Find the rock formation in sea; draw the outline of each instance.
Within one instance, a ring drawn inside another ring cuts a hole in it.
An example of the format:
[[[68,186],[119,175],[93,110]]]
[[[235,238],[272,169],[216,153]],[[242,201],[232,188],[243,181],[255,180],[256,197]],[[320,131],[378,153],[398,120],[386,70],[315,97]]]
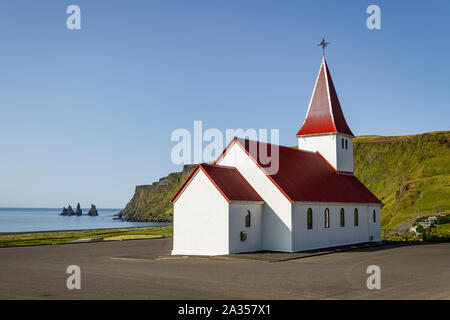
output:
[[[75,213],[72,208],[71,205],[69,205],[66,211],[66,215],[70,216],[75,215]]]
[[[75,210],[75,215],[80,216],[82,215],[82,210],[80,206],[80,204],[78,201],[76,212]]]
[[[67,215],[67,210],[64,206],[63,209],[61,213],[59,214],[65,216]]]
[[[89,216],[98,216],[98,213],[95,205],[93,204],[91,204],[91,207],[88,213]]]

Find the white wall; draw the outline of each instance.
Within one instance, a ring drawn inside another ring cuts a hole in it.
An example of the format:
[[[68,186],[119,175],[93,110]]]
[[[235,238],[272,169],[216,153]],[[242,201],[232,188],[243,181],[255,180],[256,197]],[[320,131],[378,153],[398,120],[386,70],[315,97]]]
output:
[[[330,133],[331,134],[326,134],[302,136],[298,138],[298,145],[299,149],[316,152],[317,151],[336,169],[339,171],[353,172],[353,139],[350,137],[345,135]],[[342,149],[342,138],[347,139],[348,149]]]
[[[333,167],[337,168],[336,138],[336,134],[325,134],[321,135],[314,135],[302,136],[298,138],[298,145],[299,149],[315,152],[318,151]]]
[[[376,224],[372,222],[372,209],[376,208],[379,213],[379,207],[362,204],[339,204],[295,203],[294,206],[295,251],[299,251],[320,248],[336,246],[364,242],[368,242],[370,234],[374,236],[374,241],[380,240],[380,222],[378,216]],[[307,229],[307,208],[311,208],[313,212],[313,229]],[[325,223],[324,212],[327,207],[330,211],[330,227],[325,229]],[[340,209],[344,207],[345,215],[345,227],[340,227]],[[359,217],[358,226],[354,226],[354,209],[357,208]]]
[[[243,176],[265,201],[263,209],[262,236],[262,250],[284,251],[289,252],[293,250],[292,233],[292,210],[291,203],[269,179],[261,169],[250,159],[242,148],[234,142],[226,154],[218,163],[220,165],[226,165],[236,167]]]
[[[337,158],[337,170],[340,171],[353,172],[354,167],[353,164],[354,163],[353,156],[353,139],[350,137],[343,135],[337,134],[336,136]],[[342,139],[347,140],[348,149],[342,148]]]
[[[381,241],[381,221],[380,210],[382,208],[378,205],[374,205],[376,206],[369,206],[368,209],[369,229],[368,227],[369,236],[370,235],[374,236],[374,241]],[[373,210],[375,210],[376,216],[376,221],[377,222],[373,223]]]
[[[229,220],[230,224],[229,237],[229,243],[230,253],[247,252],[262,250],[262,221],[263,203],[259,204],[248,202],[238,202],[232,201],[230,204],[230,215]],[[245,227],[245,216],[249,209],[251,218],[250,221],[250,227]],[[241,230],[247,232],[247,240],[241,241],[240,234]]]
[[[181,254],[192,255],[220,255],[229,253],[229,235],[228,230],[229,204],[203,172],[200,169],[174,203],[174,217],[173,221],[174,227],[173,249],[172,254],[177,255]]]

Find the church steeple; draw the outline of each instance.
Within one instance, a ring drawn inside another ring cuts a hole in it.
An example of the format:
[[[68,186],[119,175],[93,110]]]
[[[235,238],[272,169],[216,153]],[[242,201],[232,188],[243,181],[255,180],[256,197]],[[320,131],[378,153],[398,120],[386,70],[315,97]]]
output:
[[[318,152],[340,173],[353,173],[353,140],[354,136],[345,119],[325,58],[323,56],[319,72],[306,116],[303,124],[297,134],[299,150],[300,149]]]
[[[354,137],[353,133],[348,126],[344,117],[336,91],[327,65],[325,57],[323,57],[320,68],[305,120],[302,126],[298,132],[297,136],[328,133],[341,133],[349,136]]]

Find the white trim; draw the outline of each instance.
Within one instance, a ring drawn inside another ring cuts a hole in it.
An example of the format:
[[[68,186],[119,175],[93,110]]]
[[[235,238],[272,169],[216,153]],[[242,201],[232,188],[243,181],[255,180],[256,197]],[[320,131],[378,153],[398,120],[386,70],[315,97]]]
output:
[[[327,132],[329,133],[324,133],[308,134],[296,135],[297,138],[304,137],[313,136],[330,135],[342,135],[349,138],[353,139],[356,137],[344,133],[336,132]]]

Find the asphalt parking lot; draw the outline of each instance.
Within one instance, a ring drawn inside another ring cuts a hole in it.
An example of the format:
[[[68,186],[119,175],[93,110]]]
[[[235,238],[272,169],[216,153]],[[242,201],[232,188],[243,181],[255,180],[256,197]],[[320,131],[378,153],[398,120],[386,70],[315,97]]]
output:
[[[450,243],[401,245],[397,244],[355,248],[349,251],[337,251],[324,254],[303,256],[295,259],[252,259],[253,256],[204,258],[200,257],[172,257],[168,254],[172,246],[172,239],[143,240],[89,243],[49,246],[0,248],[0,299],[450,299]],[[67,276],[66,269],[69,265],[78,265],[81,270],[81,290],[69,290],[66,285]],[[368,276],[367,267],[371,265],[378,265],[381,271],[381,289],[368,290],[366,283]]]

